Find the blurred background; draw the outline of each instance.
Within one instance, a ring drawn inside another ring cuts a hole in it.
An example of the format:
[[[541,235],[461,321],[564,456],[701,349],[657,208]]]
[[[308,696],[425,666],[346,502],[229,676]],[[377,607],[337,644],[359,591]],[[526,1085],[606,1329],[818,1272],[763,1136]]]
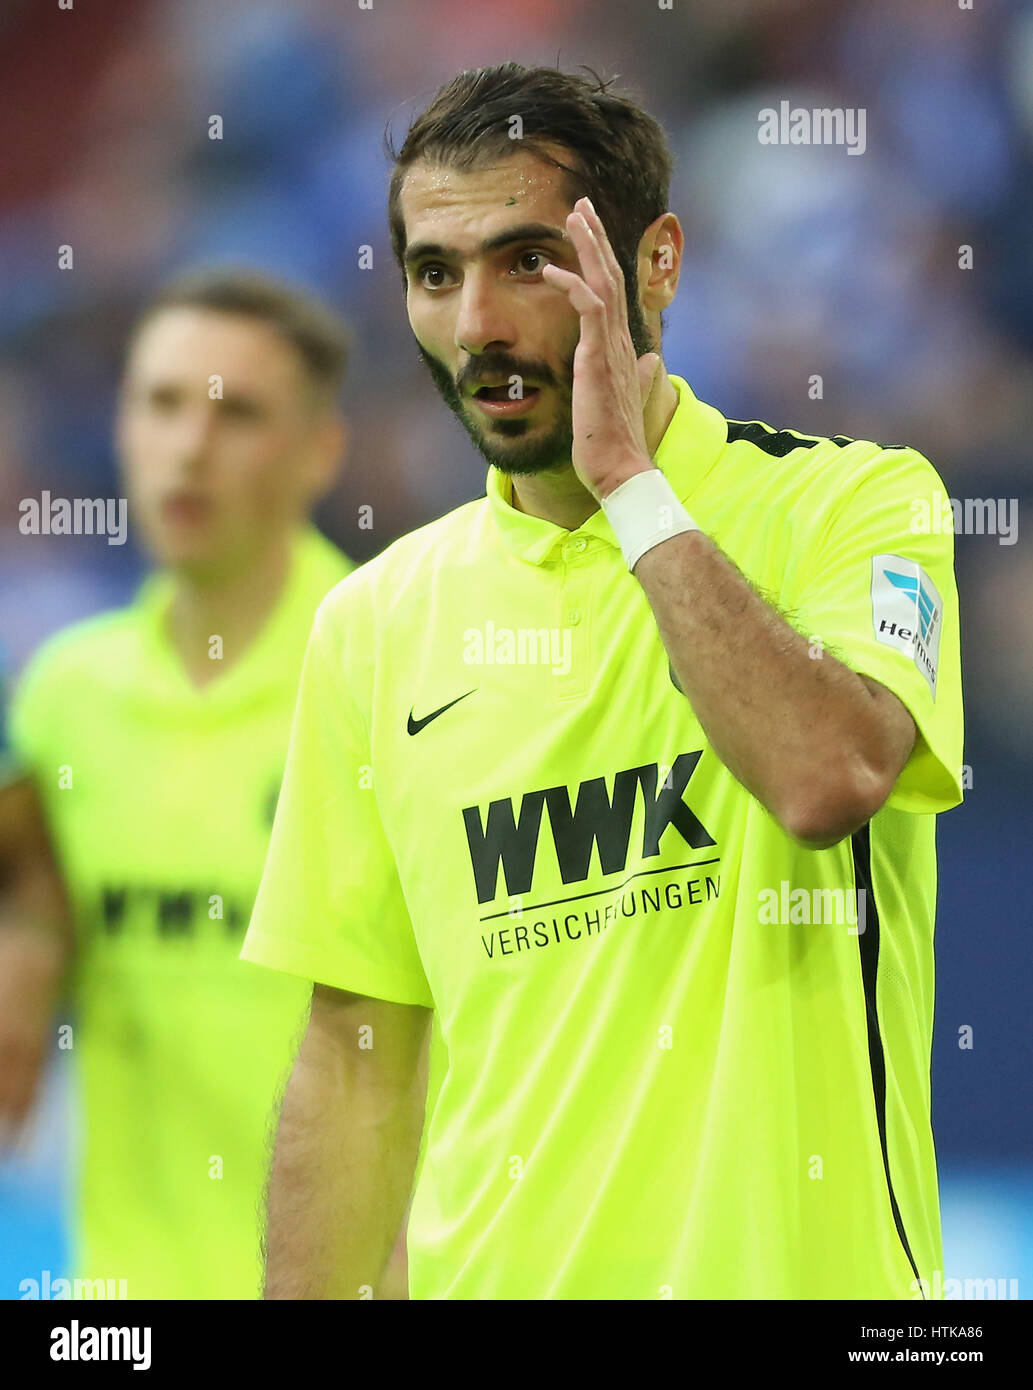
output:
[[[952,498],[1017,499],[1017,544],[993,535],[958,535],[970,787],[965,805],[942,817],[933,1116],[940,1165],[947,1278],[1017,1280],[1021,1299],[1033,1290],[1033,1124],[1028,800],[1033,779],[1033,551],[1027,542],[1033,467],[1033,7],[1017,0],[980,0],[973,11],[940,0],[680,0],[668,11],[653,0],[529,0],[495,5],[459,0],[376,0],[368,10],[341,0],[111,0],[61,11],[53,0],[5,0],[0,17],[5,134],[0,188],[0,637],[13,670],[54,629],[130,597],[144,570],[140,554],[97,537],[22,537],[16,526],[23,496],[119,496],[110,425],[125,333],[140,304],[167,275],[198,261],[247,263],[313,287],[346,313],[358,337],[345,395],[354,435],[347,477],[318,514],[324,530],[356,560],[369,558],[399,534],[483,492],[484,466],[430,384],[411,337],[386,227],[385,123],[403,135],[409,117],[458,69],[514,59],[613,74],[666,126],[677,162],[671,205],[687,230],[687,263],[662,346],[667,366],[729,417],[914,446],[934,461]],[[36,1116],[18,1149],[0,1166],[0,1298],[16,1297],[20,1277],[63,1269],[65,1184],[76,1146],[67,1118],[67,1081],[56,1056]],[[868,148],[857,158],[841,147],[761,146],[757,113],[788,99],[791,106],[864,107]],[[58,246],[74,246],[74,271],[58,270]],[[373,531],[357,526],[362,504],[373,505]],[[223,117],[224,139],[207,138],[213,114]],[[360,246],[373,247],[373,269],[358,269]],[[823,399],[808,394],[813,374],[823,377]],[[972,1028],[972,1049],[959,1048],[959,1029]]]

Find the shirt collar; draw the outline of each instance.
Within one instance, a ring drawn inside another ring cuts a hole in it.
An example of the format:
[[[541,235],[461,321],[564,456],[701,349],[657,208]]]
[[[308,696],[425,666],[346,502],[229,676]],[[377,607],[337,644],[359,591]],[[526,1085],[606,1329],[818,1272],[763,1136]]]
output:
[[[350,564],[312,524],[302,524],[291,537],[288,569],[283,588],[264,624],[239,659],[203,687],[196,687],[189,679],[170,640],[165,620],[174,591],[174,579],[167,570],[152,571],[138,588],[133,604],[146,632],[154,670],[160,673],[159,685],[170,698],[184,700],[192,707],[224,707],[252,697],[267,687],[297,684],[297,670],[318,601],[350,570]]]
[[[713,407],[698,400],[685,380],[672,374],[669,378],[678,393],[678,405],[652,459],[669,481],[679,500],[685,503],[714,464],[727,438],[727,425],[724,417]],[[486,494],[492,516],[502,541],[519,558],[534,564],[541,564],[553,557],[555,551],[571,537],[595,538],[607,545],[619,548],[619,544],[607,517],[601,507],[572,533],[553,523],[517,510],[512,503],[512,479],[492,465],[487,472]]]

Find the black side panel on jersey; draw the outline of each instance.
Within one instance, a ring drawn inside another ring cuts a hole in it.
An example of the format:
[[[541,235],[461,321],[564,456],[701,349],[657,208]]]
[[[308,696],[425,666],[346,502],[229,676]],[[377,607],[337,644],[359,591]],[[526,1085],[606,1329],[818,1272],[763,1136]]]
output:
[[[824,442],[830,442],[842,448],[856,442],[854,438],[838,435],[827,438],[802,436],[787,429],[776,430],[760,421],[739,421],[727,420],[727,442],[748,441],[773,457],[783,457],[794,449],[803,448],[809,449]],[[911,447],[906,445],[885,445],[877,444],[877,448],[887,450],[905,450]]]
[[[880,940],[880,921],[873,885],[871,858],[870,825],[866,825],[851,837],[856,888],[865,893],[865,930],[858,937],[865,1005],[870,1066],[885,1175],[892,1212],[897,1232],[924,1299],[925,1289],[911,1251],[893,1187],[888,1156],[886,1114],[886,1078],[885,1057],[878,1016],[876,995]]]
[[[732,443],[744,440],[753,444],[772,456],[781,457],[798,448],[812,448],[825,441],[817,437],[802,437],[788,430],[775,431],[759,421],[744,422],[728,420],[727,442]],[[838,435],[831,438],[832,442],[841,448],[856,441],[848,437]]]

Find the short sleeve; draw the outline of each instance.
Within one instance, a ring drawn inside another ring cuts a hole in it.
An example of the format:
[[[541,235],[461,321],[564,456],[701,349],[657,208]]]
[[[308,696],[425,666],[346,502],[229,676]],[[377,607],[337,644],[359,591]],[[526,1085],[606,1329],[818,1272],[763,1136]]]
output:
[[[805,590],[793,606],[803,635],[816,636],[850,668],[888,687],[908,709],[917,727],[916,745],[887,802],[888,806],[911,812],[940,812],[962,801],[963,713],[960,664],[959,606],[953,564],[953,514],[942,481],[927,460],[912,450],[882,450],[861,471],[843,504],[832,510],[807,572]]]
[[[401,1003],[433,1007],[392,854],[380,820],[372,778],[368,733],[341,669],[341,645],[333,640],[333,627],[341,615],[326,615],[324,602],[317,614],[305,654],[285,768],[264,870],[241,954],[241,958],[347,991]]]

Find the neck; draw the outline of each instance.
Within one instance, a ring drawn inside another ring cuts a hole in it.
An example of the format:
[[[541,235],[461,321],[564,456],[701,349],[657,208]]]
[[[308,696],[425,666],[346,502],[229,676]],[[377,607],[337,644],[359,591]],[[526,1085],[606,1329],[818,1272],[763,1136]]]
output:
[[[514,477],[512,481],[512,502],[517,510],[553,523],[569,530],[575,530],[600,508],[594,496],[578,477],[571,464],[559,468],[525,476]],[[659,378],[651,393],[643,414],[647,449],[650,457],[654,456],[677,408],[678,394],[665,368],[661,365]]]
[[[199,687],[208,684],[237,662],[265,623],[283,591],[290,563],[290,540],[282,535],[242,571],[214,576],[177,572],[167,619],[169,637],[192,682]],[[213,636],[221,639],[221,646],[212,642]]]

